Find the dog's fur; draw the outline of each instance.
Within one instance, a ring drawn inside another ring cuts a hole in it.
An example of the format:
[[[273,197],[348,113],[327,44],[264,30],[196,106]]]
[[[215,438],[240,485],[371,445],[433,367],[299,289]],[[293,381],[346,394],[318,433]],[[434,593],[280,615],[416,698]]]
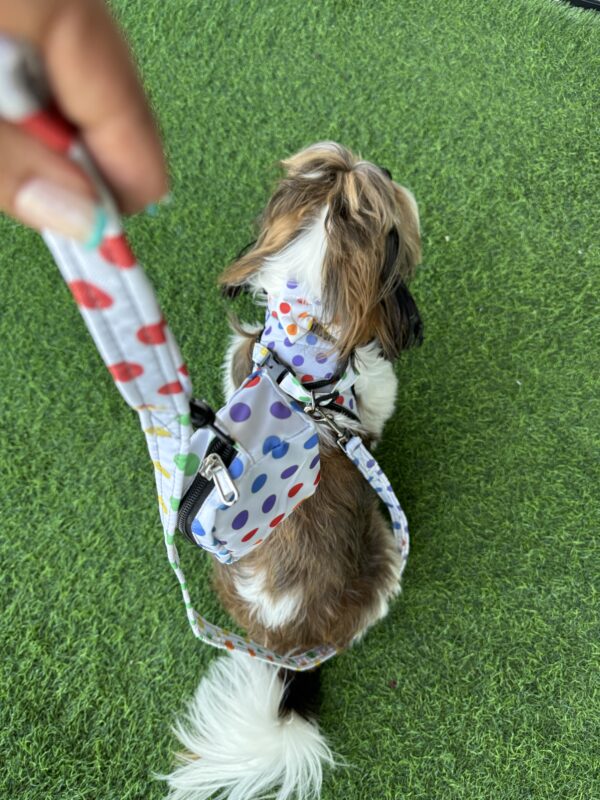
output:
[[[278,292],[288,277],[299,278],[307,293],[323,301],[322,329],[333,335],[340,359],[352,358],[359,375],[355,388],[360,423],[352,423],[369,447],[378,439],[395,405],[396,381],[392,361],[421,335],[420,316],[404,284],[420,261],[419,215],[412,193],[392,181],[387,171],[356,157],[342,146],[327,142],[311,146],[283,162],[284,175],[264,212],[257,243],[227,269],[220,280],[228,292],[247,287],[259,297]],[[321,440],[321,481],[317,492],[302,503],[263,544],[231,567],[215,563],[215,585],[225,608],[255,641],[283,653],[327,643],[343,649],[363,635],[367,628],[387,613],[389,600],[399,591],[400,561],[386,515],[380,510],[376,494],[349,460],[325,434]],[[293,687],[308,680],[297,673],[277,674],[276,670],[242,656],[226,656],[204,680],[191,709],[187,727],[179,725],[178,734],[193,754],[169,779],[174,800],[202,800],[218,789],[234,800],[248,800],[279,784],[278,800],[293,796],[306,797],[319,793],[322,763],[332,763],[332,756],[313,719],[297,714],[301,698]],[[237,326],[224,365],[225,390],[228,398],[252,370],[251,351],[260,327]],[[228,693],[221,707],[207,698]],[[254,731],[260,729],[263,740],[259,753]],[[346,428],[349,420],[337,414],[337,423]]]

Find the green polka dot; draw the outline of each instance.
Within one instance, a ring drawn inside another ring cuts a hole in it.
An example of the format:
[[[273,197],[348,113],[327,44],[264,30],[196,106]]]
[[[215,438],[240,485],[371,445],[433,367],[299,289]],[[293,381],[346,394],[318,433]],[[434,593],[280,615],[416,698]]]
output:
[[[167,537],[167,542],[170,546],[171,545],[174,543],[174,534],[168,534]]]
[[[177,419],[180,424],[184,425],[188,425],[191,423],[190,414],[181,414],[183,415],[178,415]]]
[[[186,476],[196,475],[200,462],[199,457],[194,453],[188,453],[187,455],[179,454],[175,456],[174,461],[176,465],[179,469],[183,470]]]
[[[172,496],[170,499],[170,503],[172,510],[177,511],[179,508],[180,503],[180,499],[176,498]]]
[[[176,562],[170,562],[171,565],[173,569],[177,569],[178,567],[178,563]]]

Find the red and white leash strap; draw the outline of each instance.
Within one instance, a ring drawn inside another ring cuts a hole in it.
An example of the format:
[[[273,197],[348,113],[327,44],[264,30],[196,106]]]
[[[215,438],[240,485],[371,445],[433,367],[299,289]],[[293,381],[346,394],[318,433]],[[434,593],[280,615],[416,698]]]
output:
[[[153,288],[133,254],[125,237],[116,206],[73,127],[51,108],[36,53],[25,43],[0,35],[0,116],[35,137],[52,150],[67,156],[80,165],[92,180],[100,199],[97,223],[97,241],[87,246],[48,231],[42,234],[78,306],[97,347],[123,398],[138,413],[154,466],[160,511],[169,561],[179,581],[190,625],[197,638],[218,648],[242,651],[253,657],[299,671],[315,667],[338,652],[331,646],[322,646],[300,654],[282,656],[238,635],[214,625],[199,615],[193,608],[174,540],[185,472],[197,468],[197,457],[189,453],[192,431],[189,402],[192,387],[177,344],[161,312]]]

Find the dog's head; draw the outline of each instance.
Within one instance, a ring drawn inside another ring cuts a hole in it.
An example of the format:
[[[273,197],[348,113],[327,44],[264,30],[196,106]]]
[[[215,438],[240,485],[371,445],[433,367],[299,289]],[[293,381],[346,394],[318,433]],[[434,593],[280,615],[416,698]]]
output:
[[[322,324],[336,330],[336,345],[342,358],[348,356],[354,348],[378,339],[386,358],[393,359],[404,349],[422,340],[422,325],[416,305],[405,284],[420,260],[420,240],[418,208],[412,193],[393,181],[388,170],[358,158],[342,145],[324,141],[309,147],[282,162],[285,173],[262,215],[258,240],[226,270],[220,280],[227,292],[234,293],[240,286],[269,287],[269,274],[296,274],[323,303]]]

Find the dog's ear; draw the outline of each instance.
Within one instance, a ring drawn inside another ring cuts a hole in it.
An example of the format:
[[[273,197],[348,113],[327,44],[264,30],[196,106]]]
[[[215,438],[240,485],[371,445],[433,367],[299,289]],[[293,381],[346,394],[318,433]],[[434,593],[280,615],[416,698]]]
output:
[[[221,296],[228,299],[233,299],[244,293],[249,292],[249,287],[247,283],[241,282],[237,283],[232,281],[235,273],[235,265],[239,263],[249,252],[256,244],[256,239],[243,247],[238,254],[233,264],[229,269],[229,275],[224,275],[219,279]]]
[[[405,349],[422,344],[423,338],[423,324],[415,301],[403,280],[399,279],[398,274],[401,257],[401,241],[399,231],[394,226],[386,237],[384,262],[382,266],[381,275],[382,294],[380,319],[378,321],[378,337],[387,358],[393,360]]]

